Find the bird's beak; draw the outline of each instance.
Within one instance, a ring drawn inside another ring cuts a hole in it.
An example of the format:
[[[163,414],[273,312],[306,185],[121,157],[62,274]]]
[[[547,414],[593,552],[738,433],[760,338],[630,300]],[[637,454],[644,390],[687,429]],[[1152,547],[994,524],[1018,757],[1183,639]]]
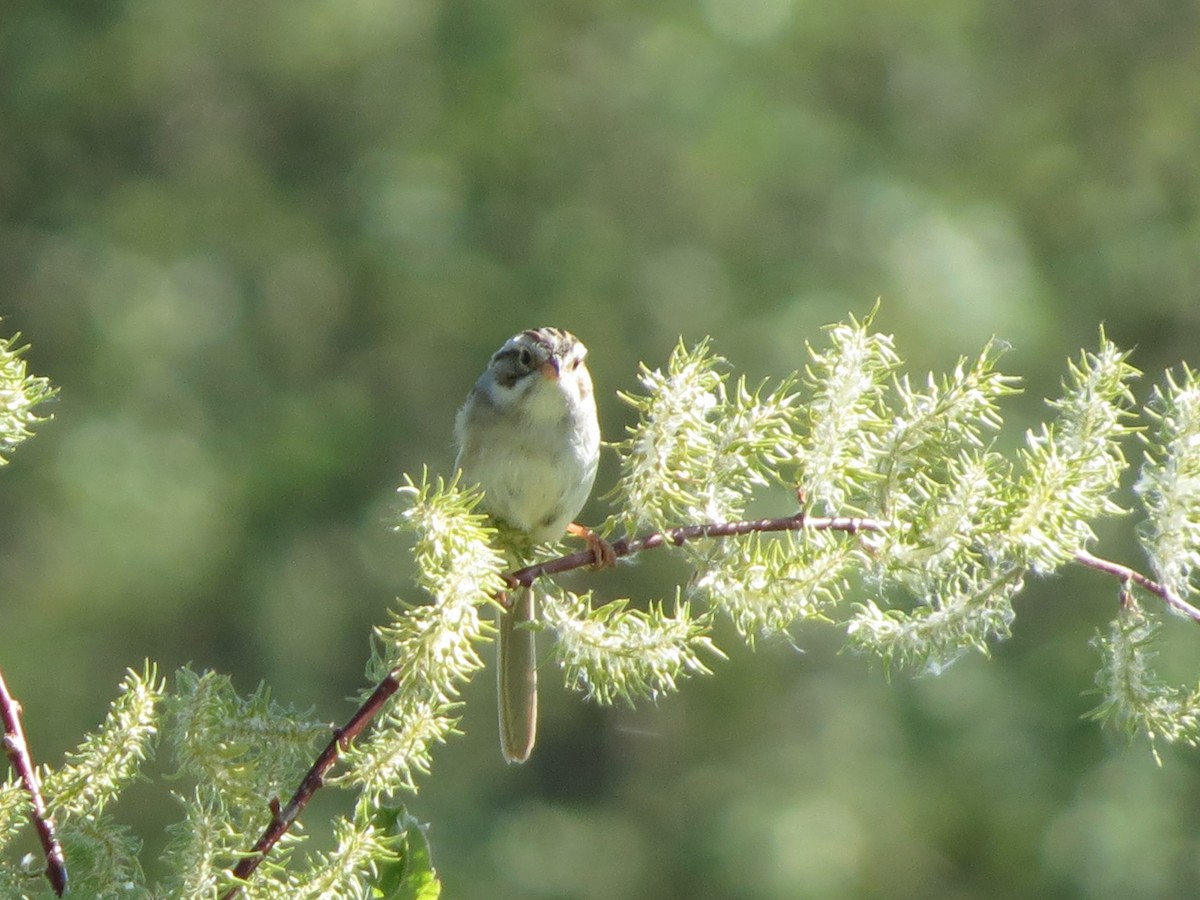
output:
[[[560,374],[557,362],[554,360],[549,360],[542,365],[540,370],[544,377],[550,380],[558,380]]]

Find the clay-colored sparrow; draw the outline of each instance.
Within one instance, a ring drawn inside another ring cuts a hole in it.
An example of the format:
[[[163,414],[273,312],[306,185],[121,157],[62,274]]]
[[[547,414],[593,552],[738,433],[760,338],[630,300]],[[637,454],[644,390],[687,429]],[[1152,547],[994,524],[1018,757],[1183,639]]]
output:
[[[587,350],[570,332],[546,327],[521,332],[504,342],[474,386],[456,417],[457,463],[466,483],[478,483],[484,491],[483,508],[502,524],[521,533],[532,544],[555,541],[569,530],[588,539],[599,561],[611,561],[595,537],[572,521],[588,499],[596,474],[600,436],[591,378],[584,361]],[[524,626],[535,619],[534,593],[526,588],[511,598],[512,606],[500,616],[498,632],[498,698],[502,753],[508,762],[524,762],[532,751],[536,735],[536,651],[533,629]]]

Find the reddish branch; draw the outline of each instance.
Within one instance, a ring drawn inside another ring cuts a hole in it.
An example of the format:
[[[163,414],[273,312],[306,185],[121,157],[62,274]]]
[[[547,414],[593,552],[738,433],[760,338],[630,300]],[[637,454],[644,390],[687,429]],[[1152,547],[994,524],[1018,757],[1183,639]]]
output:
[[[806,530],[823,530],[842,531],[853,534],[863,531],[880,531],[885,527],[880,521],[868,518],[834,517],[813,517],[802,512],[786,517],[684,526],[658,532],[654,532],[632,539],[621,539],[611,544],[615,557],[621,558],[667,545],[677,546],[700,539],[734,537],[754,532],[765,533]],[[537,579],[589,566],[595,562],[595,552],[589,549],[521,569],[504,576],[510,588],[531,586]]]
[[[55,826],[47,811],[22,727],[20,705],[11,694],[3,677],[0,672],[0,717],[3,721],[5,751],[30,797],[32,821],[39,838],[47,862],[46,875],[56,895],[61,897],[67,888],[68,876],[63,851],[56,834]]]
[[[398,687],[400,669],[395,669],[382,681],[342,728],[338,730],[304,777],[289,803],[281,808],[277,801],[271,805],[271,819],[259,839],[233,870],[234,879],[245,881],[258,867],[267,854],[290,828],[316,791],[323,786],[325,775],[344,751],[375,717]],[[806,517],[802,513],[788,517],[682,527],[615,542],[612,547],[617,559],[669,544],[678,546],[692,540],[733,536],[756,532],[798,531],[803,529],[838,530],[853,534],[861,531],[878,530],[883,526],[873,520],[847,517],[829,518]],[[505,576],[505,581],[512,587],[532,585],[539,578],[590,566],[595,562],[595,552],[589,549],[522,569]],[[234,900],[242,886],[236,885],[223,895],[222,900]]]
[[[1169,588],[1126,566],[1095,556],[1084,550],[1077,550],[1072,557],[1076,563],[1116,577],[1124,584],[1134,583],[1158,597],[1166,604],[1196,622],[1200,623],[1200,609],[1186,601]]]
[[[243,882],[255,871],[266,855],[289,829],[316,791],[323,786],[325,775],[342,753],[375,717],[398,687],[399,669],[393,669],[343,727],[337,731],[304,778],[289,803],[282,809],[276,801],[271,807],[272,817],[267,827],[255,845],[233,870],[233,876]],[[850,534],[884,531],[888,524],[878,519],[853,517],[812,517],[801,513],[786,517],[686,526],[615,541],[611,546],[616,559],[669,545],[678,546],[694,540],[733,537],[754,532],[763,533],[809,530],[841,531]],[[1200,623],[1200,610],[1183,601],[1164,586],[1127,567],[1079,551],[1073,556],[1076,563],[1117,577],[1125,584],[1132,582],[1160,597],[1164,602]],[[596,562],[595,550],[587,549],[508,573],[503,577],[509,588],[528,587],[541,578],[591,566]],[[233,900],[240,891],[240,885],[229,890],[221,900]]]
[[[257,868],[266,855],[290,828],[315,792],[323,786],[325,775],[344,751],[375,717],[398,687],[398,669],[394,669],[384,678],[343,727],[335,732],[332,738],[302,780],[300,785],[287,805],[281,808],[276,800],[271,807],[272,817],[264,832],[251,850],[233,870],[234,877],[241,881],[246,880]],[[235,886],[224,895],[222,900],[230,900],[240,892],[240,886]]]

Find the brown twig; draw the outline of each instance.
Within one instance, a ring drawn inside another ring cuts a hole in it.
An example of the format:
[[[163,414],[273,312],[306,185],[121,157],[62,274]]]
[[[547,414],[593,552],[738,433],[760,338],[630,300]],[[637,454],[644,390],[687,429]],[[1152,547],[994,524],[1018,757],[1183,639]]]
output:
[[[338,730],[312,766],[286,807],[273,802],[271,820],[259,840],[233,870],[234,877],[242,881],[248,878],[295,821],[313,795],[324,783],[325,775],[342,753],[374,718],[398,687],[400,670],[395,668],[375,689],[342,729]],[[763,533],[809,530],[841,531],[850,534],[882,531],[888,527],[885,521],[867,517],[813,517],[802,512],[784,517],[684,526],[616,541],[611,546],[616,559],[669,545],[679,546],[690,541],[739,536],[754,532]],[[1125,583],[1133,582],[1162,598],[1165,602],[1200,623],[1200,610],[1175,595],[1164,586],[1129,568],[1094,556],[1082,550],[1074,554],[1074,562],[1120,578]],[[526,567],[502,576],[509,589],[531,586],[538,579],[592,566],[596,560],[595,551],[588,549]],[[221,899],[233,900],[241,890],[236,884]]]
[[[395,669],[381,682],[342,728],[338,730],[304,777],[289,803],[281,808],[277,801],[271,805],[271,819],[259,839],[232,871],[233,878],[244,882],[258,867],[266,856],[290,828],[316,791],[323,786],[325,775],[341,755],[375,717],[398,687],[400,670]],[[618,559],[668,544],[677,546],[692,540],[733,536],[756,532],[798,531],[807,528],[822,530],[838,530],[850,533],[881,529],[881,524],[874,520],[855,518],[807,518],[801,513],[789,517],[688,526],[617,541],[612,546]],[[590,566],[596,561],[594,551],[586,550],[522,569],[504,576],[510,588],[531,585],[539,578]],[[223,895],[222,900],[232,900],[240,893],[241,885],[235,885]]]
[[[1200,609],[1180,597],[1168,587],[1126,566],[1096,556],[1084,550],[1077,550],[1072,557],[1077,564],[1117,577],[1124,584],[1133,583],[1157,596],[1166,604],[1196,622],[1200,623]]]
[[[336,730],[330,741],[307,772],[287,806],[281,808],[276,800],[271,807],[272,817],[263,833],[254,846],[233,870],[233,877],[244,882],[258,867],[266,855],[290,828],[316,791],[323,786],[325,775],[341,755],[375,717],[398,687],[398,670],[394,669],[382,680],[341,729]],[[222,900],[232,900],[240,891],[240,885],[236,885],[223,895]]]
[[[0,717],[3,721],[4,734],[3,741],[6,753],[30,797],[32,820],[47,861],[46,875],[56,895],[61,897],[67,888],[68,876],[63,850],[58,840],[54,823],[48,814],[22,726],[20,705],[10,693],[2,673],[0,673]]]
[[[878,519],[854,517],[813,517],[802,512],[785,517],[683,526],[630,539],[621,539],[611,544],[615,557],[621,558],[667,545],[677,546],[700,539],[734,537],[754,532],[765,533],[807,530],[822,530],[841,531],[853,534],[868,531],[882,531],[887,525]],[[589,566],[594,563],[595,555],[591,550],[585,550],[520,569],[507,575],[505,579],[510,588],[531,586],[537,579]]]

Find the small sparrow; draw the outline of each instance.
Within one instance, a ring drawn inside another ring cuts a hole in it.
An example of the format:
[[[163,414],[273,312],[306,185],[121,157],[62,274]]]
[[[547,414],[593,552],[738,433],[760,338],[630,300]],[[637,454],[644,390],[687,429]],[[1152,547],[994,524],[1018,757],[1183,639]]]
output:
[[[517,531],[528,545],[556,541],[567,532],[586,538],[598,563],[612,564],[612,549],[593,533],[572,522],[590,496],[597,469],[600,435],[591,378],[584,361],[587,349],[569,332],[546,326],[517,333],[503,344],[473,387],[456,417],[457,464],[466,483],[477,483],[483,490],[483,508],[502,525]],[[536,736],[537,697],[535,637],[529,625],[536,616],[532,589],[521,589],[500,617],[498,631],[498,701],[502,753],[509,763],[525,762],[531,754]]]

